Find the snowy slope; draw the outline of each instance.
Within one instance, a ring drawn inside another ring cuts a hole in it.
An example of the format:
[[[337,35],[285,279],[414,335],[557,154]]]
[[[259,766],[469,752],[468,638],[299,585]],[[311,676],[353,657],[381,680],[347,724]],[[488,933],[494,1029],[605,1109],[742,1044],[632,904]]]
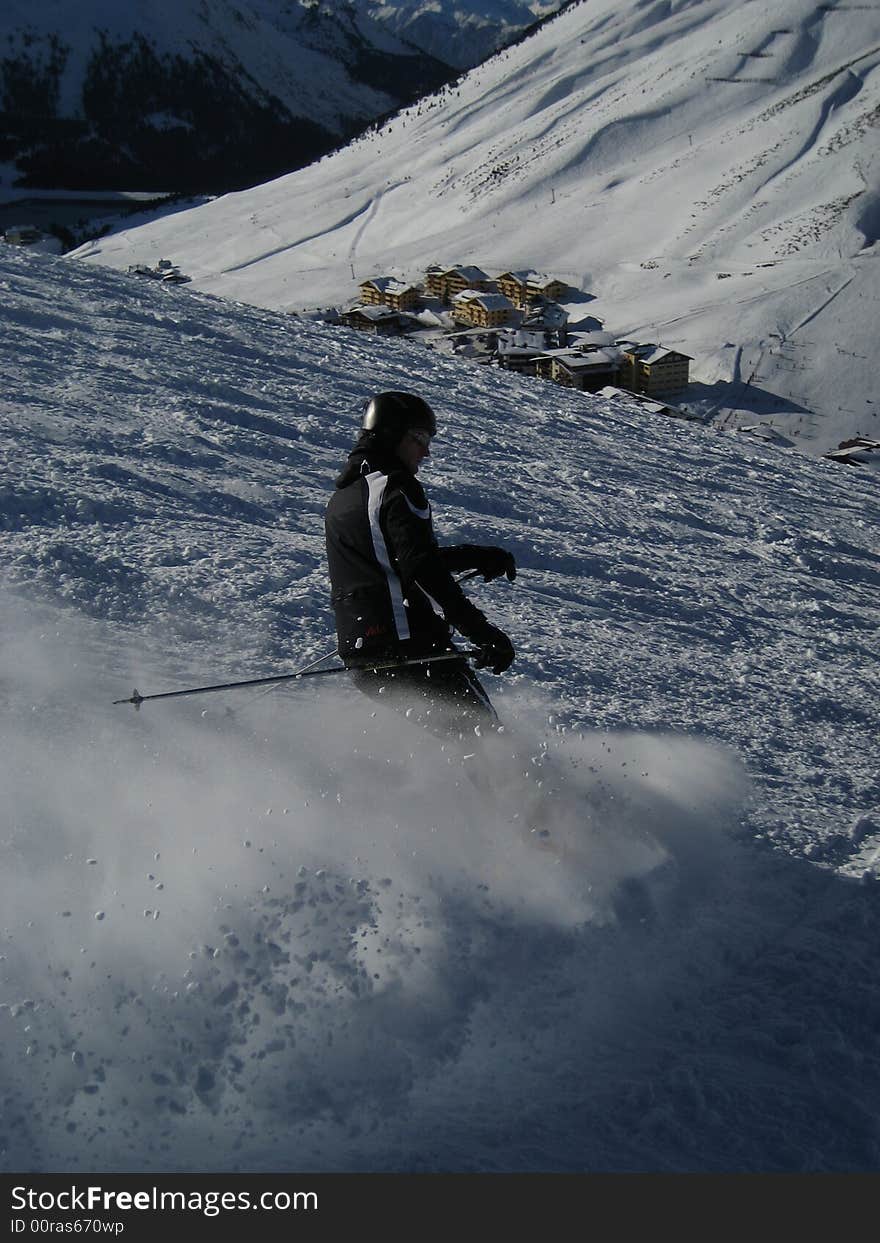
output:
[[[878,436],[873,357],[877,308],[877,119],[880,114],[880,10],[877,5],[815,5],[809,0],[731,6],[722,0],[702,0],[650,6],[616,0],[595,0],[568,8],[527,40],[471,72],[456,89],[402,113],[379,132],[289,177],[89,246],[84,257],[120,267],[171,252],[203,290],[269,307],[304,308],[344,302],[356,296],[356,280],[393,271],[418,279],[429,263],[477,263],[491,273],[530,267],[557,275],[596,299],[589,308],[615,333],[653,340],[693,355],[691,405],[724,424],[766,422],[813,453],[831,448],[848,435]]]
[[[0,843],[0,1168],[7,1170],[875,1170],[880,1159],[877,946],[880,929],[880,775],[877,771],[879,503],[868,476],[702,428],[636,416],[606,401],[571,394],[254,307],[7,248],[0,251],[2,737],[4,820]],[[519,560],[517,582],[467,589],[517,643],[511,674],[486,680],[508,727],[500,751],[447,751],[348,691],[337,675],[286,687],[127,706],[116,698],[301,668],[334,647],[322,547],[322,511],[366,393],[388,386],[413,388],[436,405],[442,430],[424,474],[442,539],[502,541]],[[525,785],[543,780],[553,834],[573,849],[565,866],[519,839],[520,779],[507,779],[506,745],[524,755]],[[464,779],[473,764],[499,783],[492,801]]]

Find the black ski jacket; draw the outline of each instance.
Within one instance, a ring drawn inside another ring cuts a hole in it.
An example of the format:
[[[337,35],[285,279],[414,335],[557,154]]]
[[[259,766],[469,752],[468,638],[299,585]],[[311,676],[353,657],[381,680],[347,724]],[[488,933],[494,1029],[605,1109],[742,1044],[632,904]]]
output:
[[[420,483],[395,456],[382,449],[369,434],[360,439],[338,480],[325,514],[327,553],[340,656],[347,665],[369,664],[377,659],[429,655],[452,649],[451,631],[453,627],[477,644],[486,640],[487,618],[466,597],[451,575],[476,566],[479,547],[468,545],[440,548],[434,533],[430,506]]]

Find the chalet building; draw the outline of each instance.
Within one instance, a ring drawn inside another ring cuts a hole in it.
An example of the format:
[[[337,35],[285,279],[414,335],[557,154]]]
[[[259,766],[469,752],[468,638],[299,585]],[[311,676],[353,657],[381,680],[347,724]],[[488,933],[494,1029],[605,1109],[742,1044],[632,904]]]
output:
[[[619,386],[634,392],[649,395],[678,391],[686,388],[689,382],[689,365],[692,357],[651,344],[638,345],[625,341],[621,346],[623,353],[623,363],[620,373]]]
[[[166,284],[181,284],[191,282],[191,277],[182,273],[177,265],[166,259],[160,259],[154,269],[143,263],[138,263],[128,266],[127,270],[128,274],[141,278],[156,280]]]
[[[565,283],[541,273],[527,270],[505,272],[496,279],[497,289],[512,301],[517,308],[526,309],[533,302],[539,299],[558,301],[566,294],[568,287]]]
[[[420,304],[420,291],[416,286],[407,284],[393,277],[376,277],[360,283],[361,304],[368,306],[387,306],[396,311],[409,311],[417,309]]]
[[[567,327],[569,316],[562,306],[552,300],[540,298],[531,304],[522,320],[522,328],[527,329],[536,328],[544,331],[548,338],[548,347],[564,348],[567,343]]]
[[[443,303],[448,305],[452,303],[456,295],[468,289],[486,293],[492,289],[492,283],[488,275],[476,266],[460,266],[442,270],[437,267],[430,268],[426,275],[426,288],[428,293],[440,299]]]
[[[474,328],[469,328],[451,332],[445,334],[445,341],[449,344],[453,355],[470,359],[483,363],[488,363],[492,360],[497,344],[497,331],[492,329]]]
[[[744,435],[754,438],[764,444],[782,448],[795,448],[795,442],[783,434],[769,423],[759,423],[732,426],[729,430],[737,436]]]
[[[829,451],[822,456],[828,459],[853,466],[874,465],[880,465],[880,441],[861,436],[856,437],[840,442],[837,449]]]
[[[555,348],[558,344],[544,328],[535,327],[506,328],[499,332],[496,350],[497,364],[505,369],[524,374],[536,375],[536,360],[550,349]]]
[[[12,226],[6,229],[4,236],[4,240],[9,244],[21,246],[27,246],[39,241],[44,236],[40,230],[34,226],[24,225],[19,226]]]
[[[704,422],[702,416],[665,402],[654,400],[644,395],[609,385],[599,390],[598,395],[619,401],[630,408],[637,411],[695,422]]]
[[[621,353],[619,345],[614,335],[599,328],[588,331],[577,331],[570,334],[568,342],[569,348],[583,353],[599,349],[607,349]]]
[[[27,248],[41,253],[52,254],[61,254],[63,250],[63,245],[60,239],[31,225],[21,225],[8,227],[3,235],[3,240],[8,244]]]
[[[400,313],[387,306],[356,306],[345,312],[340,316],[342,324],[355,329],[372,333],[376,335],[393,336],[400,335],[403,329],[403,323]]]
[[[535,374],[540,378],[547,379],[569,388],[594,393],[606,386],[617,382],[621,360],[620,351],[614,347],[597,347],[585,350],[552,350],[535,359]]]
[[[425,289],[428,294],[434,297],[441,297],[440,291],[442,278],[447,270],[438,264],[430,264],[426,270],[425,277]]]
[[[567,314],[557,303],[544,303],[535,305],[523,319],[520,326],[502,329],[498,335],[496,358],[500,367],[525,374],[536,374],[535,360],[549,350],[564,348],[567,344]]]
[[[516,311],[512,303],[500,293],[484,292],[473,289],[466,289],[453,297],[453,317],[456,322],[480,328],[496,328],[510,323]]]

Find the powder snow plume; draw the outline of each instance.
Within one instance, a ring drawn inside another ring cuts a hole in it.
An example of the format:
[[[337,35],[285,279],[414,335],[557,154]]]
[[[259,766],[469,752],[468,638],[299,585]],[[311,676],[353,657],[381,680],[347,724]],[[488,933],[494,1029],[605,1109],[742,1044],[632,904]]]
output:
[[[240,698],[132,708],[109,704],[119,685],[98,667],[93,634],[71,649],[69,625],[50,662],[10,603],[2,674],[7,708],[24,727],[13,732],[8,714],[2,767],[8,828],[2,844],[5,966],[16,999],[2,1006],[6,1163],[12,1168],[198,1169],[272,1168],[349,1168],[364,1135],[379,1130],[391,1166],[407,1140],[413,1103],[443,1080],[448,1092],[469,1094],[473,1062],[490,1061],[514,995],[526,1015],[572,971],[600,980],[605,1002],[572,992],[565,1020],[579,1028],[585,1007],[605,1039],[614,1035],[605,975],[646,951],[645,925],[662,929],[688,899],[690,873],[716,891],[726,846],[718,828],[743,795],[738,765],[720,751],[684,739],[568,734],[547,722],[547,704],[523,703],[493,746],[444,747],[369,701],[356,704],[329,684]],[[596,942],[614,928],[622,939],[611,961],[594,962]],[[661,980],[643,963],[644,976],[628,1004],[647,1003]],[[505,1107],[485,1102],[500,1124]],[[536,835],[549,827],[552,850]],[[476,1016],[489,1029],[474,1036]]]

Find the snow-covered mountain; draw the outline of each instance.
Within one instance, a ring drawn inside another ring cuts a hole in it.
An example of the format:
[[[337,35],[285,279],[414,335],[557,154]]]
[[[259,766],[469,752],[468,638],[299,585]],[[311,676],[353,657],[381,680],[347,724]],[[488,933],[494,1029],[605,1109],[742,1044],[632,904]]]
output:
[[[557,11],[571,0],[354,0],[360,12],[389,26],[408,41],[446,63],[465,69],[473,67],[513,40],[536,21]]]
[[[83,257],[120,266],[169,254],[192,274],[197,288],[268,307],[299,309],[344,302],[357,296],[357,281],[384,273],[419,279],[429,264],[475,263],[491,274],[526,267],[548,272],[594,298],[590,308],[611,332],[676,348],[694,357],[687,403],[717,422],[763,424],[811,451],[826,451],[848,436],[879,434],[873,358],[878,300],[880,48],[877,5],[815,4],[810,0],[730,5],[724,0],[686,0],[646,6],[633,0],[594,0],[567,8],[527,39],[469,73],[459,85],[400,113],[384,127],[307,169],[249,191],[104,240],[85,251]],[[583,316],[582,297],[569,308]]]
[[[24,175],[29,185],[121,189],[218,190],[248,185],[309,162],[396,108],[449,79],[452,71],[351,7],[278,0],[152,0],[120,5],[113,0],[85,0],[72,6],[47,0],[6,0],[0,18],[4,55],[0,63],[0,97],[3,106],[0,163],[8,164],[7,177]]]
[[[0,847],[0,1171],[875,1171],[880,1163],[880,974],[880,775],[877,770],[880,499],[869,475],[453,360],[426,351],[79,263],[0,248],[0,550],[0,778],[4,798]],[[436,406],[441,430],[422,473],[444,542],[502,542],[518,559],[517,581],[465,587],[514,640],[519,657],[508,675],[485,678],[507,727],[499,752],[475,738],[448,750],[330,675],[284,686],[129,706],[115,699],[299,669],[334,649],[323,547],[323,509],[367,393],[390,387],[417,390]],[[531,780],[543,782],[552,836],[570,849],[565,862],[522,841],[516,816]],[[510,778],[505,747],[519,750],[527,777]]]

